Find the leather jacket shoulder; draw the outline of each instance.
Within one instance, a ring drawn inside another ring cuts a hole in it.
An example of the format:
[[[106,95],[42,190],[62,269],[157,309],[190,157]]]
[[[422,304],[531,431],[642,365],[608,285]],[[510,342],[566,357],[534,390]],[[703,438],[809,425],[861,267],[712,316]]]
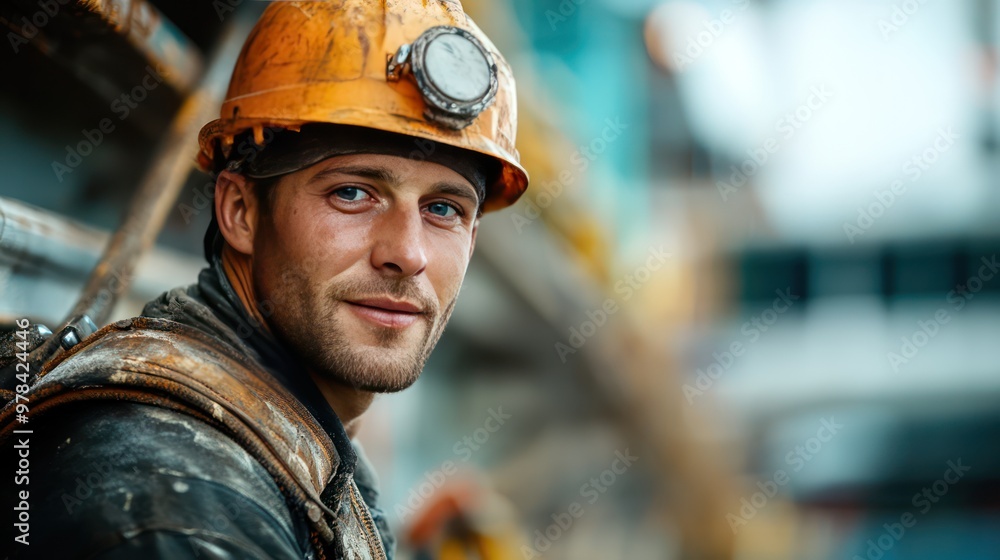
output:
[[[86,401],[65,406],[33,426],[31,483],[31,526],[29,547],[15,546],[13,558],[219,558],[288,559],[315,558],[308,523],[288,506],[280,489],[264,468],[238,444],[207,423],[180,412],[135,402]]]
[[[45,418],[40,461],[49,491],[36,498],[53,521],[62,521],[53,534],[76,535],[77,539],[46,539],[42,548],[72,543],[75,556],[134,557],[142,550],[156,557],[193,557],[386,558],[378,528],[349,470],[343,469],[335,444],[296,398],[263,367],[201,330],[165,319],[137,318],[107,326],[57,361],[30,391],[35,416]],[[102,497],[86,501],[64,490],[66,485],[83,479],[82,495]],[[0,433],[8,438],[13,427],[9,409],[0,416]],[[80,410],[78,419],[67,414],[70,408]]]

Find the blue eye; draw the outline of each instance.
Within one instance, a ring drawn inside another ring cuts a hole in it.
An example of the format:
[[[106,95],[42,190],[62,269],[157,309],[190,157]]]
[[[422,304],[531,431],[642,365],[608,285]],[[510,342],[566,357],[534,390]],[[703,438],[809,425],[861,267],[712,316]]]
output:
[[[429,211],[433,214],[444,217],[451,217],[457,214],[457,211],[452,205],[443,203],[433,203],[427,206]]]
[[[345,201],[360,201],[366,194],[363,190],[357,187],[344,187],[334,192],[335,195]]]

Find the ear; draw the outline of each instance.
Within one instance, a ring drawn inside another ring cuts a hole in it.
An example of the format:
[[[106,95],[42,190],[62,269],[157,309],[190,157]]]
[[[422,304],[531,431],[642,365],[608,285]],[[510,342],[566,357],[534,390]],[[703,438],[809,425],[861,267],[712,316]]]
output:
[[[228,244],[242,254],[252,255],[259,211],[258,203],[251,183],[242,175],[228,171],[224,171],[218,176],[215,188],[215,211],[220,231]]]
[[[481,218],[477,217],[473,225],[471,239],[469,254],[470,261],[473,254],[475,248],[478,230]]]

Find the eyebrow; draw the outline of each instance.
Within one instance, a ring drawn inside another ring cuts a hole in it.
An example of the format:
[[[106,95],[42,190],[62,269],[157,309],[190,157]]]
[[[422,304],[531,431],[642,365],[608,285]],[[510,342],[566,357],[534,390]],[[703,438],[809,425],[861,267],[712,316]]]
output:
[[[402,184],[401,178],[391,170],[385,167],[377,166],[352,165],[327,168],[319,172],[308,180],[307,185],[335,175],[348,175],[370,179],[393,187],[397,187]],[[454,182],[444,181],[436,183],[432,186],[433,192],[452,195],[466,199],[476,206],[480,203],[479,196],[475,189],[470,185]]]

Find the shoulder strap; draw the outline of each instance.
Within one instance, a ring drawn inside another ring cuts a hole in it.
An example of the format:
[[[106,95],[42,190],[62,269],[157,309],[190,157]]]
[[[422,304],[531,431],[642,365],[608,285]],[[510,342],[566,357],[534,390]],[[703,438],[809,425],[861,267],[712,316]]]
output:
[[[329,543],[332,539],[336,514],[323,503],[321,496],[337,469],[339,461],[333,442],[302,404],[261,366],[230,346],[193,327],[165,319],[137,317],[108,325],[53,362],[29,391],[30,418],[34,419],[66,403],[90,400],[122,400],[155,405],[192,415],[224,431],[260,462],[273,477],[292,505],[303,509],[317,536]],[[0,412],[0,439],[7,439],[15,429],[30,428],[15,422],[14,403],[10,402]]]

